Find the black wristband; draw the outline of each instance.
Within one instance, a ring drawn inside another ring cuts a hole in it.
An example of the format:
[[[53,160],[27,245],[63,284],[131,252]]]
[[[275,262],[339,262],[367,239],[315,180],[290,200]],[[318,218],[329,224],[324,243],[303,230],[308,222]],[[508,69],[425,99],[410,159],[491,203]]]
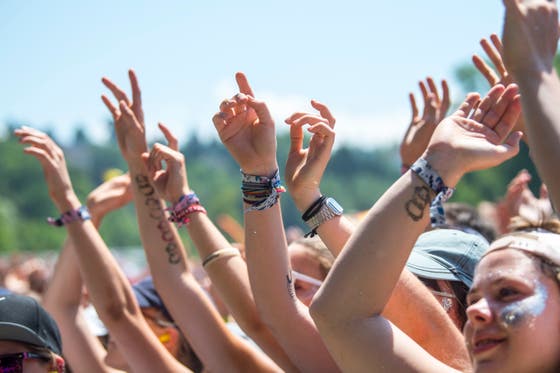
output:
[[[312,203],[308,209],[304,212],[302,216],[302,220],[307,221],[319,211],[321,207],[323,202],[327,197],[325,196],[320,196],[316,201]]]

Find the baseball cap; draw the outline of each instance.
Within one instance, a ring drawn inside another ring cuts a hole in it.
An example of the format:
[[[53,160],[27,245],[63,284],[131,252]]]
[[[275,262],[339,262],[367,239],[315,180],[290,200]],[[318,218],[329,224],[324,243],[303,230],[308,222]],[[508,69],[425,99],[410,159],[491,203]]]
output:
[[[62,344],[59,330],[55,322],[43,307],[34,299],[28,296],[13,294],[0,296],[0,340],[6,340],[26,343],[41,347],[44,347],[61,356],[62,350]]]
[[[472,284],[475,268],[482,255],[488,248],[488,242],[481,236],[477,234],[466,233],[462,231],[453,229],[436,229],[422,234],[418,239],[409,257],[406,265],[407,269],[417,276],[429,279],[455,281],[460,281],[470,288]]]
[[[168,319],[173,322],[173,319],[164,304],[155,288],[152,277],[149,276],[145,278],[137,283],[133,285],[133,291],[140,307],[141,308],[146,308],[151,307],[159,309],[163,314]]]
[[[542,229],[536,229],[532,230],[520,231],[507,234],[499,238],[493,242],[488,250],[484,255],[499,250],[510,248],[527,252],[531,254],[545,258],[558,265],[560,265],[560,235],[555,233],[549,232]]]

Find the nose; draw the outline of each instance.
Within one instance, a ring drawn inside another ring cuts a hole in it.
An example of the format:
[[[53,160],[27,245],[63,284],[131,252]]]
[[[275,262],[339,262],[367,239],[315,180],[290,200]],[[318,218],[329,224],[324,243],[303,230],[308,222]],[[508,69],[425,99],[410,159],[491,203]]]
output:
[[[485,298],[481,298],[476,302],[467,307],[466,312],[468,320],[472,323],[476,324],[480,324],[490,322],[493,318],[491,308],[488,302]]]

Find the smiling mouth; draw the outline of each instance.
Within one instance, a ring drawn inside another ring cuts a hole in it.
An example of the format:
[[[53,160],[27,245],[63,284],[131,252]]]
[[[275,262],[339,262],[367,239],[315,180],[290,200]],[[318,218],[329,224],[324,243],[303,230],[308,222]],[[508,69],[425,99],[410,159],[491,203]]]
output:
[[[505,339],[501,339],[485,338],[487,339],[482,339],[478,341],[474,344],[473,353],[474,355],[486,352],[492,350],[498,346],[505,341]]]

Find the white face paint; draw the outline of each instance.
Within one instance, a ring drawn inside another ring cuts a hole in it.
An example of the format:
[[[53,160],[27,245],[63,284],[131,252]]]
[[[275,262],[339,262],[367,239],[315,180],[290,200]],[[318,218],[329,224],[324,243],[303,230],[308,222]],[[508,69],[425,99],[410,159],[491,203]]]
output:
[[[505,306],[500,313],[499,317],[503,326],[507,328],[515,327],[523,323],[533,323],[536,318],[545,310],[548,297],[548,292],[544,284],[538,281],[535,285],[535,291],[533,295]]]

